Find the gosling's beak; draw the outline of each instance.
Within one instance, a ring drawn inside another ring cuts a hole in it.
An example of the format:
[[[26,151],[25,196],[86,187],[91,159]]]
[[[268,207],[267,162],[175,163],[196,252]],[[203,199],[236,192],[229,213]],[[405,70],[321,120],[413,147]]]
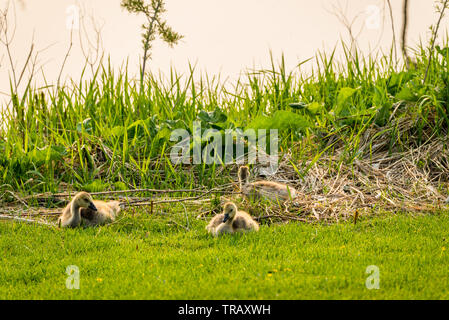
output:
[[[229,220],[229,214],[225,214],[223,219],[223,223],[224,223]]]
[[[98,211],[95,205],[91,202],[88,208],[94,211]]]

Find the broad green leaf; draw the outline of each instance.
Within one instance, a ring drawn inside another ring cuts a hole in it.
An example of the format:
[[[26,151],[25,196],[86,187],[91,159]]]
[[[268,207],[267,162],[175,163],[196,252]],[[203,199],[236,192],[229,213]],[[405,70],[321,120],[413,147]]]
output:
[[[92,133],[93,127],[92,119],[90,118],[88,118],[83,121],[77,124],[76,128],[77,132],[82,133],[83,131],[83,130],[88,133]]]

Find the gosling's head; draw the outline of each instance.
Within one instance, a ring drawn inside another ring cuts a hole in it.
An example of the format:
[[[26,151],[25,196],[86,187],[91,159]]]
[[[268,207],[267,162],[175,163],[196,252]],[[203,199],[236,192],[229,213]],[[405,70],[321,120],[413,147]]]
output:
[[[93,202],[93,199],[89,193],[85,192],[80,192],[75,196],[74,201],[75,202],[81,207],[86,208],[88,208],[94,211],[97,211],[97,209]]]
[[[248,166],[241,166],[240,168],[239,166],[238,174],[239,180],[242,181],[249,182],[250,173],[249,168]]]
[[[230,202],[227,202],[224,206],[223,214],[224,214],[223,222],[225,222],[234,218],[237,212],[237,207],[234,203]]]

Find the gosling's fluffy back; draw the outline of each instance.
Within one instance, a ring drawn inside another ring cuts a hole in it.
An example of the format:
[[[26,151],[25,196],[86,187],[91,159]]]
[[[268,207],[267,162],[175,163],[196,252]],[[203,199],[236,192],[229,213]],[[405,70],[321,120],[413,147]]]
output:
[[[238,211],[232,222],[232,227],[234,231],[247,231],[251,230],[258,231],[259,229],[259,225],[247,212],[243,211]]]
[[[99,200],[94,200],[93,202],[97,209],[97,211],[92,210],[88,208],[82,208],[80,212],[81,212],[81,216],[84,224],[88,226],[99,225],[114,221],[116,217],[121,210],[119,201],[111,201],[107,202]]]
[[[241,191],[244,195],[253,199],[258,199],[261,197],[265,198],[269,200],[278,201],[285,201],[296,198],[296,190],[292,187],[282,183],[270,181],[263,180],[251,183],[249,181],[250,172],[248,166],[240,166],[238,172],[238,177]]]
[[[281,183],[270,181],[258,181],[253,183],[247,184],[243,186],[241,192],[245,195],[251,197],[258,198],[263,197],[270,200],[277,201],[285,201],[296,198],[296,190],[292,187]]]

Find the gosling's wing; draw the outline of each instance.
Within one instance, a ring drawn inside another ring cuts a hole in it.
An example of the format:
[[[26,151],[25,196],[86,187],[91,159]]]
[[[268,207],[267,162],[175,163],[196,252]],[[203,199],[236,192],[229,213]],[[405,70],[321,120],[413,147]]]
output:
[[[238,213],[245,217],[246,222],[249,224],[249,228],[251,229],[258,230],[259,228],[259,223],[255,220],[254,219],[250,214],[244,211],[241,211]]]
[[[87,208],[80,208],[80,210],[81,218],[89,221],[93,221],[95,218],[96,212],[94,210]]]
[[[247,228],[247,224],[244,218],[240,216],[236,216],[233,221],[232,225],[233,229],[237,231],[242,230],[246,230]]]
[[[244,212],[239,212],[237,216],[234,218],[233,225],[233,229],[237,231],[242,230],[258,230],[258,224],[253,219],[250,215]]]

